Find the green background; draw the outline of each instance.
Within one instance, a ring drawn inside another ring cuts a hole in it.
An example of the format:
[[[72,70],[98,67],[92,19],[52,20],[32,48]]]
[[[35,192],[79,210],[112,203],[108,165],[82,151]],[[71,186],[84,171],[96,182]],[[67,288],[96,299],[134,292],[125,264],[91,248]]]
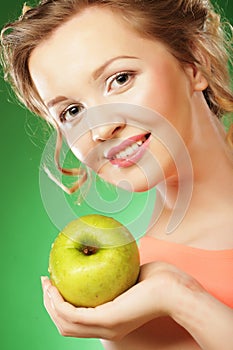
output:
[[[0,139],[1,165],[0,180],[1,192],[1,252],[0,256],[1,280],[0,298],[1,302],[0,322],[1,338],[1,349],[6,350],[54,350],[79,349],[98,350],[102,349],[98,340],[64,338],[60,336],[45,310],[43,306],[42,295],[39,276],[47,274],[48,258],[51,244],[58,232],[59,225],[53,220],[44,207],[39,187],[40,165],[41,159],[48,135],[44,125],[17,103],[7,85],[0,78],[1,135]],[[9,0],[0,2],[0,27],[8,21],[17,17],[24,1]],[[127,224],[124,219],[136,214],[142,197],[137,195],[126,209],[116,214],[117,218]],[[233,19],[233,1],[218,1],[219,5],[223,8],[228,18]],[[84,202],[78,207],[81,214],[90,213],[93,209]],[[105,193],[111,193],[104,189]]]

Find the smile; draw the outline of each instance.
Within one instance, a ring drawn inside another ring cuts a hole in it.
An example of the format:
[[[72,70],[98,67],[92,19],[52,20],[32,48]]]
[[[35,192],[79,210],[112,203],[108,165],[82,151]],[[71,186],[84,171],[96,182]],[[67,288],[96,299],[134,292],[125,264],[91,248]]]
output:
[[[107,157],[113,165],[120,167],[128,167],[134,164],[140,160],[145,152],[147,147],[148,147],[150,140],[150,135],[152,134],[146,134],[142,135],[138,135],[128,139],[116,147],[112,148],[108,153]]]

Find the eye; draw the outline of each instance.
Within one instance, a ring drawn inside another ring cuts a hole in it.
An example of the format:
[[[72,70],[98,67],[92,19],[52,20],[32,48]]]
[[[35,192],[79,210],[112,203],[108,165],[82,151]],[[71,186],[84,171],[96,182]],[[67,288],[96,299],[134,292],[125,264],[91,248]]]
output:
[[[131,82],[134,75],[133,72],[121,72],[114,75],[107,79],[106,83],[107,91],[108,93],[112,91],[112,90],[116,90],[120,88],[128,86],[128,82],[129,84]]]
[[[62,123],[66,122],[70,122],[80,115],[80,113],[84,110],[84,106],[80,105],[82,104],[78,104],[76,105],[72,105],[67,108],[62,112],[60,116],[60,120]]]

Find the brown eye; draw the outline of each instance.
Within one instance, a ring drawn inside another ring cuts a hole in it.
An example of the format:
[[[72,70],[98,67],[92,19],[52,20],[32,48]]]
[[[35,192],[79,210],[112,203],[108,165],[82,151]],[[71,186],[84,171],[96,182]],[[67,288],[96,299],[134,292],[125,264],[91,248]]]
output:
[[[129,79],[129,75],[125,73],[123,74],[119,74],[121,75],[117,76],[115,80],[118,85],[122,85],[126,83]]]
[[[128,83],[129,85],[132,81],[133,76],[134,78],[134,73],[132,72],[120,72],[116,74],[107,79],[106,86],[108,94],[109,93],[116,91],[119,89],[119,92],[122,91],[121,88],[128,87]]]
[[[125,84],[129,81],[130,77],[130,74],[128,73],[122,73],[118,74],[112,81],[111,84],[111,88],[116,88]]]
[[[83,111],[84,107],[81,105],[72,105],[63,112],[60,117],[61,122],[67,122],[71,121],[77,117]]]

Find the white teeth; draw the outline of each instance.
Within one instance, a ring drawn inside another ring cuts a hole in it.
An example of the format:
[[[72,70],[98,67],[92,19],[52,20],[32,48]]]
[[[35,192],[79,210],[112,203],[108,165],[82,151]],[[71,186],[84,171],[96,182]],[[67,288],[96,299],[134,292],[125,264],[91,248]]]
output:
[[[122,151],[119,153],[120,157],[121,158],[128,156],[127,155],[126,151]]]
[[[135,152],[138,148],[138,145],[136,143],[132,145],[131,147]]]
[[[127,154],[125,155],[130,155],[131,154],[133,149],[131,148],[133,147],[127,147],[125,151],[123,151]]]
[[[137,145],[140,146],[142,145],[143,141],[141,140],[137,142]]]
[[[125,150],[120,152],[117,154],[116,154],[114,158],[121,159],[125,159],[125,158],[130,156],[137,151],[140,146],[146,141],[146,139],[144,136],[143,139],[136,142],[130,146],[125,149]]]

